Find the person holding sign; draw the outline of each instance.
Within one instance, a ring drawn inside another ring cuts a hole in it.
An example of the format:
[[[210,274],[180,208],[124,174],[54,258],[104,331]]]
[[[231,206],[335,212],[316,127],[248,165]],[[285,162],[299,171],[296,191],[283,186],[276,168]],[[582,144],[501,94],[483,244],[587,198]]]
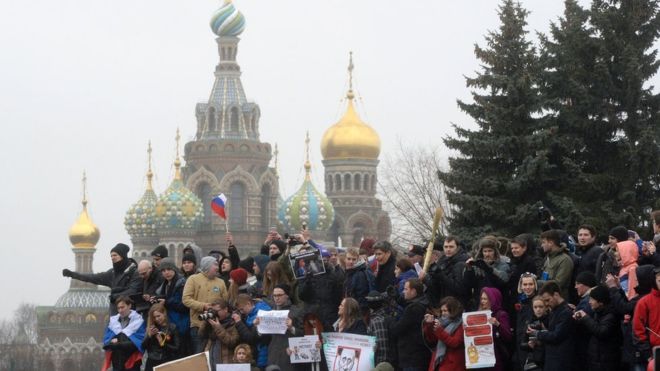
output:
[[[480,311],[489,310],[492,312],[489,322],[493,327],[493,334],[495,345],[495,353],[496,363],[492,370],[504,370],[504,364],[510,357],[507,350],[507,345],[513,338],[508,314],[502,308],[502,294],[498,289],[490,287],[484,287],[481,292],[479,308]]]
[[[286,284],[278,284],[273,288],[272,297],[275,305],[274,310],[288,310],[288,317],[286,321],[287,328],[284,334],[263,334],[260,336],[270,338],[268,349],[268,365],[278,365],[282,371],[294,370],[290,362],[290,357],[287,353],[288,343],[288,337],[302,336],[303,332],[302,327],[302,317],[298,308],[292,305],[290,297],[291,287]],[[254,322],[254,326],[258,326],[261,318],[257,317]]]
[[[424,318],[424,325],[423,330],[425,338],[430,344],[435,344],[435,348],[433,352],[428,370],[433,371],[459,371],[465,369],[465,360],[464,337],[462,322],[463,306],[456,298],[450,296],[443,298],[440,302],[441,317],[437,318],[431,314],[426,314]]]

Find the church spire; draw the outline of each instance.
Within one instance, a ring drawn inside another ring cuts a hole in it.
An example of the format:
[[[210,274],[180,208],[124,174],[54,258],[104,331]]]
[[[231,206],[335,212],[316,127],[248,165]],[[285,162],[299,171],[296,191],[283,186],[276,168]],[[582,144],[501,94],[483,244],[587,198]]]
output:
[[[182,180],[181,172],[180,167],[181,169],[181,161],[179,156],[180,152],[180,133],[179,128],[177,128],[175,140],[176,142],[176,157],[174,162],[175,170],[175,175],[174,179],[177,180]]]
[[[353,60],[353,53],[351,50],[349,53],[349,63],[348,67],[349,83],[349,89],[347,93],[346,98],[350,101],[354,100],[353,83],[353,71],[354,67]]]
[[[305,157],[306,159],[304,164],[305,172],[306,170],[305,180],[310,181],[311,179],[310,172],[311,174],[311,168],[310,155],[309,157],[310,151],[310,142],[309,131],[306,132],[305,147]]]
[[[152,163],[152,149],[151,142],[149,139],[147,152],[148,154],[148,161],[147,182],[147,190],[152,191],[153,191],[152,178],[153,180]]]

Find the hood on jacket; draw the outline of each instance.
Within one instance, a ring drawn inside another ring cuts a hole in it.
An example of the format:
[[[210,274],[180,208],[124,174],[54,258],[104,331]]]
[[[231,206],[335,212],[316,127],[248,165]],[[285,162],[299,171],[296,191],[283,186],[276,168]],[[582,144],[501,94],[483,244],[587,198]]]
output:
[[[637,245],[634,241],[625,240],[627,241],[617,242],[617,251],[621,259],[621,266],[626,267],[637,262],[639,256],[638,251]]]
[[[490,302],[491,306],[491,311],[495,313],[502,310],[502,295],[500,291],[496,288],[488,287],[484,287],[481,292],[486,294]]]
[[[636,273],[638,284],[635,289],[637,293],[641,296],[645,295],[651,292],[652,289],[655,288],[655,280],[654,265],[643,265],[636,268]]]
[[[483,259],[483,248],[490,248],[494,249],[495,253],[495,261],[499,261],[501,256],[500,253],[500,242],[495,237],[487,236],[483,238],[478,242],[478,250],[475,259]]]
[[[265,255],[258,255],[254,257],[254,261],[259,268],[259,270],[262,274],[265,272],[266,266],[270,261],[270,260],[269,256]]]

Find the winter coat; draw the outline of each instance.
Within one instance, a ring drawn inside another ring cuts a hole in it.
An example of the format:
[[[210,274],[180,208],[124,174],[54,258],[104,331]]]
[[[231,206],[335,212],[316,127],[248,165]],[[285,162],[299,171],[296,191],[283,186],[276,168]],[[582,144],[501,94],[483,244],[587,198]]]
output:
[[[365,322],[361,319],[357,319],[351,326],[347,328],[343,329],[342,333],[345,333],[361,335],[367,335],[367,328]],[[338,328],[339,324],[337,321],[333,327],[335,332],[340,332]]]
[[[425,345],[422,331],[421,331],[423,320],[428,304],[427,299],[423,296],[419,296],[408,302],[399,320],[389,325],[390,338],[395,339],[398,352],[398,364],[400,368],[411,367],[415,367],[423,369],[427,368],[429,363],[431,353]]]
[[[568,306],[566,300],[553,309],[549,316],[548,330],[539,331],[537,335],[538,340],[544,343],[545,349],[544,371],[565,371],[571,368],[573,364],[573,360],[575,344],[574,341],[575,325],[572,316],[572,311]]]
[[[441,299],[447,296],[452,296],[457,298],[465,308],[471,295],[464,284],[464,278],[465,262],[468,258],[467,253],[461,249],[456,254],[450,257],[444,256],[439,259],[437,263],[432,264],[429,270],[429,274],[425,276],[424,282],[427,287],[427,292],[430,300],[433,305],[437,304]]]
[[[231,363],[233,358],[234,349],[239,343],[239,335],[234,322],[231,318],[225,318],[216,328],[206,321],[202,323],[199,331],[199,335],[202,339],[204,351],[209,351],[211,364]]]
[[[402,271],[396,279],[397,281],[397,289],[399,293],[400,296],[403,296],[403,291],[405,284],[405,282],[409,280],[414,278],[418,278],[418,274],[414,268],[413,268],[403,272]]]
[[[347,269],[345,275],[344,288],[344,297],[350,297],[356,299],[360,305],[361,308],[367,308],[367,304],[366,297],[370,291],[369,284],[369,279],[376,280],[364,261],[359,261],[356,266],[350,269]],[[373,277],[368,277],[369,274]]]
[[[133,298],[134,300],[134,308],[137,312],[141,314],[146,321],[151,304],[149,301],[144,300],[143,295],[156,296],[158,288],[162,285],[163,279],[159,269],[152,266],[152,270],[149,276],[146,280],[142,280],[142,285],[141,289],[140,294]]]
[[[268,304],[262,301],[256,301],[252,310],[246,317],[244,321],[238,322],[236,323],[236,327],[239,334],[240,342],[250,344],[252,348],[252,352],[255,356],[257,366],[264,368],[268,365],[268,344],[265,338],[259,336],[256,326],[254,326],[254,321],[259,311],[259,310],[268,311],[272,310]]]
[[[226,300],[228,296],[226,288],[223,281],[217,277],[209,278],[206,274],[202,272],[189,277],[184,285],[182,300],[185,306],[190,309],[190,317],[191,327],[199,327],[205,322],[198,319],[198,315],[202,313],[205,304],[209,304],[216,300],[221,298]]]
[[[495,260],[489,264],[483,260],[483,249],[480,247],[472,264],[466,266],[464,274],[464,283],[466,287],[472,290],[472,296],[471,294],[472,303],[468,303],[468,308],[473,309],[477,309],[481,292],[484,287],[490,287],[497,288],[500,292],[506,292],[507,285],[510,278],[511,271],[509,266],[504,257],[500,256],[499,251],[495,248]]]
[[[615,371],[619,369],[619,365],[621,353],[622,337],[620,326],[619,327],[620,319],[609,305],[598,309],[594,313],[593,317],[589,316],[584,316],[579,320],[579,324],[583,326],[589,334],[587,358],[589,371]]]
[[[579,246],[576,250],[576,255],[579,257],[578,264],[575,268],[575,272],[574,276],[576,276],[580,273],[586,271],[591,272],[595,274],[597,262],[600,255],[604,253],[604,251],[601,247],[596,245],[592,243],[592,244],[584,246]]]
[[[637,285],[636,269],[638,265],[637,261],[639,256],[637,246],[634,242],[630,241],[617,242],[617,250],[621,259],[621,266],[619,272],[619,278],[623,278],[626,274],[628,277],[628,290],[627,297],[630,299],[636,295],[635,288]]]
[[[386,292],[387,288],[390,286],[395,286],[397,281],[396,280],[395,272],[396,262],[396,257],[393,252],[386,263],[378,266],[378,270],[375,279],[375,288],[378,292],[382,293]]]
[[[552,280],[558,283],[561,293],[562,298],[568,299],[571,288],[571,284],[574,265],[572,258],[565,249],[560,249],[562,250],[549,252],[546,258],[542,273],[547,273],[549,279],[545,280],[539,280],[538,283],[539,287],[543,286],[548,280]]]
[[[656,335],[660,333],[660,292],[655,287],[651,292],[643,297],[639,300],[635,309],[633,320],[633,340],[635,345],[640,352],[645,355],[649,355],[654,346],[660,346],[660,337]],[[647,327],[651,330],[647,331]],[[651,331],[655,332],[654,335]]]
[[[109,311],[111,316],[117,314],[115,300],[122,296],[133,296],[142,293],[142,280],[137,273],[137,264],[133,259],[129,258],[122,268],[112,268],[105,272],[85,274],[76,272],[71,272],[71,278],[90,283],[105,286],[110,288],[109,302],[110,300]]]
[[[532,308],[532,298],[529,298],[523,294],[523,296],[519,296],[521,299],[519,303],[515,305],[516,311],[515,317],[516,321],[514,345],[514,354],[513,361],[517,364],[516,369],[522,370],[526,360],[528,352],[521,349],[520,345],[527,342],[528,338],[526,333],[527,327],[532,321],[534,314]]]
[[[166,328],[159,328],[159,331],[163,333],[163,336],[166,336],[166,340],[162,346],[157,336],[145,336],[142,345],[144,350],[147,354],[148,360],[146,370],[152,370],[153,367],[179,358],[179,350],[181,343],[180,337],[176,325],[169,323]],[[147,329],[147,334],[149,333],[150,329]]]
[[[537,268],[537,264],[534,257],[527,251],[520,257],[512,257],[509,264],[511,270],[511,274],[507,284],[508,289],[505,296],[505,300],[510,299],[515,299],[518,295],[518,286],[521,275],[525,273],[532,273],[537,276],[539,275]]]
[[[178,332],[182,337],[188,334],[190,326],[190,316],[188,307],[185,306],[182,301],[183,291],[186,281],[186,279],[177,273],[170,283],[166,279],[157,290],[156,295],[165,298],[165,309],[166,307],[169,322],[175,324]]]
[[[498,289],[490,287],[484,287],[482,290],[487,296],[489,300],[492,312],[491,316],[499,322],[499,326],[493,325],[493,333],[495,345],[495,349],[496,363],[492,370],[504,370],[504,364],[510,357],[507,350],[509,344],[513,338],[511,327],[508,315],[502,306],[502,294]]]
[[[289,310],[288,317],[292,320],[293,324],[292,329],[286,331],[285,334],[278,334],[262,335],[270,339],[268,347],[268,365],[278,365],[281,369],[281,371],[292,371],[294,368],[290,362],[290,358],[286,351],[289,346],[287,340],[291,337],[298,337],[303,336],[303,329],[302,316],[300,310],[294,306],[289,302],[282,306],[273,308],[276,310]]]
[[[424,323],[423,328],[424,337],[433,350],[428,367],[428,371],[461,371],[465,370],[465,362],[464,333],[462,324],[457,327],[453,334],[450,335],[445,329],[441,327],[434,329],[434,323]],[[436,346],[438,341],[442,341],[446,347],[444,358],[439,364],[437,368],[433,368],[437,350]]]
[[[322,323],[323,327],[325,331],[330,331],[332,325],[338,318],[337,311],[342,299],[342,287],[343,283],[331,265],[324,263],[326,273],[317,276],[309,275],[299,280],[299,296],[303,304],[303,314],[312,313],[317,314]]]
[[[604,249],[604,253],[600,254],[597,260],[596,266],[596,270],[595,274],[597,279],[599,283],[604,283],[608,274],[612,274],[618,277],[619,267],[617,263],[614,250],[608,245]]]

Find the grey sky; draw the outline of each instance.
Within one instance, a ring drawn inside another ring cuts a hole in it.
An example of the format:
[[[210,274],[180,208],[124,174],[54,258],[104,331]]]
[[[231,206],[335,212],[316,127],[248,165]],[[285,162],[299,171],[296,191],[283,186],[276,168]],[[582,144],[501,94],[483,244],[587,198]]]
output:
[[[109,250],[118,241],[130,242],[123,226],[124,211],[144,192],[147,140],[153,140],[156,192],[161,193],[171,181],[175,130],[180,127],[185,143],[195,134],[194,104],[208,98],[218,57],[215,40],[207,21],[222,2],[216,0],[188,1],[3,0],[0,4],[0,115],[3,180],[0,208],[4,245],[0,251],[3,303],[0,318],[8,317],[21,300],[50,306],[67,290],[69,281],[61,277],[61,269],[75,267],[67,233],[80,211],[82,169],[87,169],[90,215],[102,231],[94,266],[97,271],[110,268]],[[247,95],[261,106],[260,140],[280,144],[281,188],[285,198],[302,182],[304,130],[310,130],[316,184],[321,188],[322,171],[319,141],[325,130],[343,114],[341,99],[346,92],[348,52],[354,50],[355,84],[362,101],[358,108],[363,118],[379,132],[382,142],[381,158],[394,148],[398,138],[417,146],[436,146],[450,129],[450,121],[469,126],[470,120],[459,111],[454,100],[470,96],[462,78],[477,69],[472,44],[483,43],[483,34],[498,26],[495,0],[450,1],[316,0],[265,1],[237,0],[235,4],[248,21],[237,54]],[[523,1],[530,11],[529,30],[545,31],[562,10],[562,1]]]

